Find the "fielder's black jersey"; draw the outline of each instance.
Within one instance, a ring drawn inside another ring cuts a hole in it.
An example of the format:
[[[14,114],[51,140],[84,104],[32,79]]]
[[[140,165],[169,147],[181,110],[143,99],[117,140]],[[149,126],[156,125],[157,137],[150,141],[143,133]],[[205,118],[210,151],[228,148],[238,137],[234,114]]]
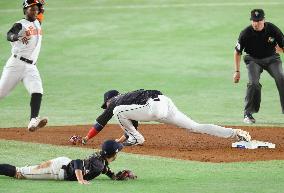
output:
[[[273,24],[268,22],[265,22],[263,31],[255,31],[251,25],[247,27],[240,33],[238,41],[236,45],[235,50],[240,53],[244,50],[247,54],[255,58],[262,59],[276,54],[275,49],[276,44],[280,45],[279,46],[279,47],[284,48],[284,38],[283,34],[279,28]]]
[[[108,106],[102,114],[96,119],[97,123],[101,125],[101,127],[104,127],[112,117],[113,115],[113,111],[116,106],[123,105],[133,105],[131,104],[143,105],[147,102],[149,98],[157,98],[158,96],[163,94],[160,91],[156,90],[146,90],[140,89],[142,90],[138,90],[130,92],[125,94],[121,94],[111,99],[110,98],[110,102]]]
[[[101,174],[104,174],[113,179],[114,175],[114,174],[110,169],[108,165],[108,162],[104,159],[102,157],[100,153],[95,153],[87,159],[83,160],[78,159],[76,160],[72,160],[67,166],[63,166],[63,169],[65,169],[65,180],[72,181],[76,181],[77,179],[75,172],[76,169],[82,170],[84,180],[91,180],[95,178]]]

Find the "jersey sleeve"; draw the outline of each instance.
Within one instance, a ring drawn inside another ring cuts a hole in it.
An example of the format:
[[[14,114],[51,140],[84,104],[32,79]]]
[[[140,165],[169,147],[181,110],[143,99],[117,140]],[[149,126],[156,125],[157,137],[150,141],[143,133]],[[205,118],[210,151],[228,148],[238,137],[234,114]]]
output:
[[[7,40],[13,42],[18,40],[18,37],[19,33],[22,29],[22,24],[20,23],[15,23],[11,29],[7,32]]]
[[[74,161],[74,168],[75,170],[80,169],[78,170],[83,170],[83,161],[79,159],[75,160]]]
[[[106,165],[104,168],[105,169],[101,172],[104,174],[108,176],[109,178],[114,179],[115,179],[115,173],[110,170],[112,169],[108,168],[110,167]]]
[[[112,117],[113,115],[113,111],[115,107],[115,105],[114,104],[110,104],[106,110],[105,108],[105,111],[96,119],[97,123],[98,123],[103,127],[105,126]]]
[[[282,32],[278,27],[274,25],[275,37],[277,43],[279,47],[284,48],[284,36]]]
[[[101,174],[104,169],[104,165],[103,161],[101,161],[97,156],[93,156],[86,160],[85,159],[85,163],[84,170],[85,168],[84,175],[84,179],[87,180],[91,180],[95,178]]]
[[[245,40],[244,39],[244,32],[241,32],[238,39],[236,44],[235,49],[238,53],[242,54],[242,53],[244,49]]]

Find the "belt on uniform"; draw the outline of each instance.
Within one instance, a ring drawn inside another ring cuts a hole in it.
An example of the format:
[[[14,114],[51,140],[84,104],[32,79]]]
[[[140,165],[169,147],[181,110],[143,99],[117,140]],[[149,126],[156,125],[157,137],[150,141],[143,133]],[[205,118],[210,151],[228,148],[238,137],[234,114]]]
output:
[[[159,101],[161,100],[157,97],[152,99],[155,101]]]
[[[33,61],[28,59],[21,56],[19,59],[29,64],[33,64]],[[15,58],[17,58],[17,55],[14,55]]]

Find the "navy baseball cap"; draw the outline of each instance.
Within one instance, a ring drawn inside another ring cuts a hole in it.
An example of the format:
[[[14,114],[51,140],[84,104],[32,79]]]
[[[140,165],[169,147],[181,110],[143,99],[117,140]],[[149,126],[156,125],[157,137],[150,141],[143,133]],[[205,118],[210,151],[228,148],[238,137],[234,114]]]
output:
[[[101,108],[106,109],[107,107],[106,102],[110,99],[118,95],[119,95],[119,91],[115,90],[111,90],[107,91],[104,95],[104,102],[101,107]]]
[[[260,21],[264,19],[265,18],[265,14],[263,9],[253,9],[251,12],[251,16],[250,20],[255,21]]]
[[[122,144],[117,142],[114,140],[109,140],[105,141],[102,145],[102,153],[105,155],[111,155],[115,153],[117,153],[122,150],[123,146]]]

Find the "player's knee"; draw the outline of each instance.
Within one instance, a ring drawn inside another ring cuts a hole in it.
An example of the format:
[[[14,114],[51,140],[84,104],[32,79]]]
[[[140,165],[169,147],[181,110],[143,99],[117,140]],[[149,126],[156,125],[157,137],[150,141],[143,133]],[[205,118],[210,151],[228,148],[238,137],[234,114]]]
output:
[[[141,144],[143,144],[145,142],[145,138],[141,135],[140,136],[136,138],[138,143]]]
[[[142,136],[141,140],[143,144],[145,142],[145,138]]]

